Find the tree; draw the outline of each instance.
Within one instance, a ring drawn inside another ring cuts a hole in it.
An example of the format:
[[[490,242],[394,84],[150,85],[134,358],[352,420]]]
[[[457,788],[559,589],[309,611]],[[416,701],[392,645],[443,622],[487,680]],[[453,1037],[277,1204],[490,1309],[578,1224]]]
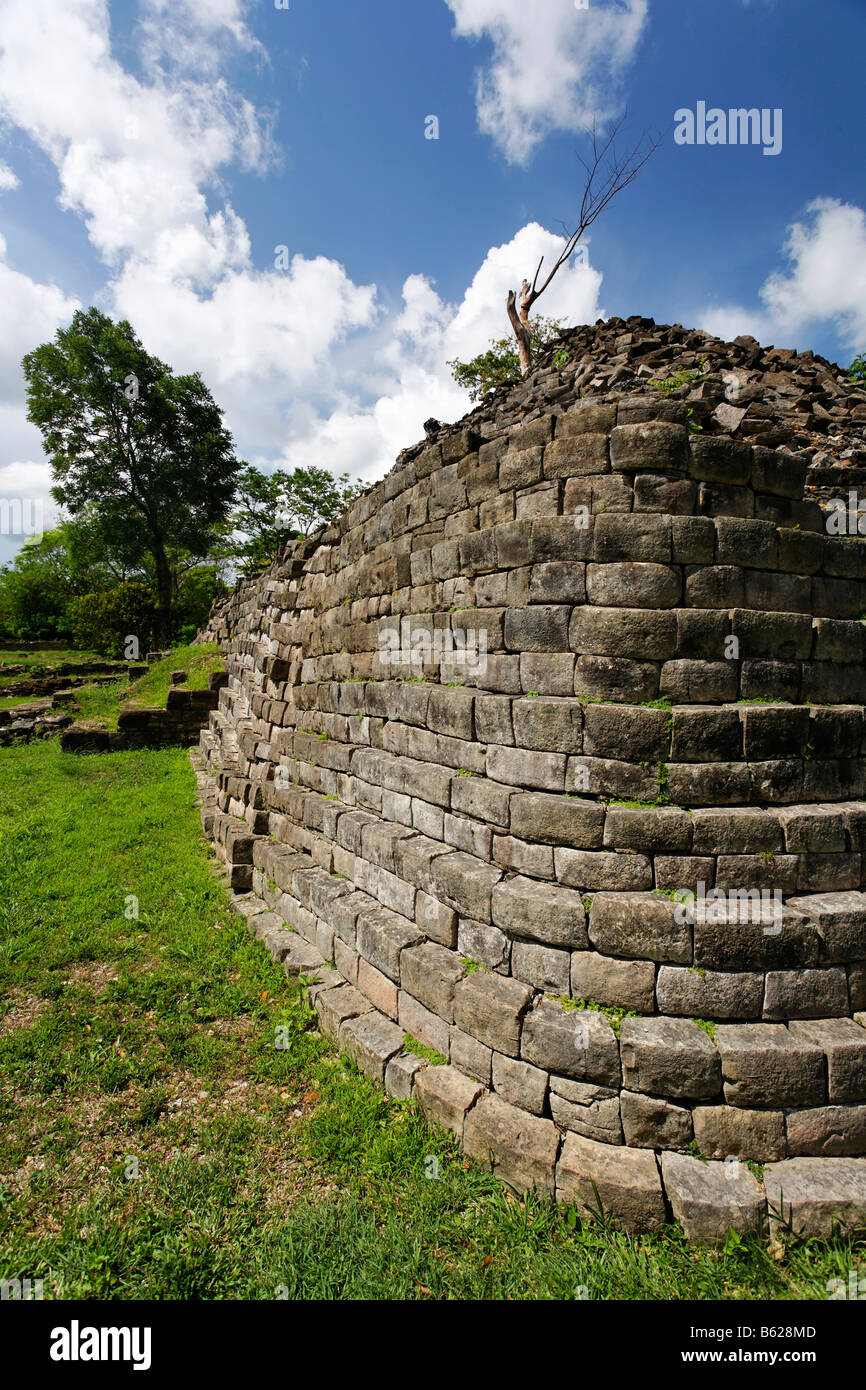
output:
[[[137,581],[125,581],[113,587],[99,592],[89,593],[72,600],[69,606],[69,617],[75,646],[116,658],[126,655],[126,641],[131,635],[137,639],[140,652],[146,652],[155,633],[158,616],[153,592],[147,585]]]
[[[67,606],[74,588],[62,527],[45,532],[38,540],[34,538],[27,541],[11,563],[0,572],[0,623],[7,634],[21,640],[36,640],[68,635]]]
[[[510,338],[490,339],[487,350],[466,362],[457,359],[447,362],[458,384],[468,389],[471,401],[483,399],[488,393],[503,382],[515,379],[520,375],[521,363],[514,340]],[[539,315],[529,321],[532,352],[536,352],[557,340],[563,330],[563,320],[548,319]]]
[[[614,124],[608,136],[599,135],[598,127],[594,124],[590,132],[591,152],[587,160],[580,158],[586,177],[576,227],[567,236],[565,245],[541,285],[537,282],[545,257],[540,260],[531,283],[524,278],[521,286],[519,304],[515,290],[508,291],[506,308],[515,338],[522,375],[527,375],[532,365],[532,335],[529,315],[533,305],[547,288],[560,268],[570,259],[587,229],[593,224],[616,194],[632,183],[660,143],[658,138],[645,149],[643,138],[623,159],[617,155],[616,141],[624,123],[625,117]]]
[[[298,535],[306,535],[322,522],[332,520],[345,510],[362,487],[345,473],[336,477],[326,469],[314,466],[298,468],[291,472],[279,469],[268,475],[249,465],[238,477],[238,505],[231,518],[233,528],[241,534],[233,551],[246,573],[262,569],[282,552],[288,540]]]
[[[76,312],[69,327],[24,357],[23,367],[27,383],[28,417],[41,431],[56,483],[52,495],[74,516],[90,505],[102,532],[145,552],[152,565],[157,603],[157,635],[161,641],[170,640],[174,581],[169,555],[172,548],[200,558],[206,554],[217,526],[228,516],[240,464],[234,455],[231,437],[222,424],[222,414],[198,373],[176,376],[167,365],[147,352],[127,321],[116,323],[95,308]]]

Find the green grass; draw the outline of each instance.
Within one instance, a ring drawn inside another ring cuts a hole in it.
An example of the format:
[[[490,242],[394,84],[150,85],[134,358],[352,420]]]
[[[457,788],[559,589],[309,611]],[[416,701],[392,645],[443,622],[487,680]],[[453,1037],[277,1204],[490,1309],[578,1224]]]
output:
[[[167,657],[149,667],[146,674],[130,683],[127,679],[76,688],[75,695],[79,718],[102,719],[108,727],[116,727],[118,715],[122,706],[127,702],[142,706],[164,706],[170,686],[170,672],[183,668],[187,673],[186,689],[206,688],[208,675],[213,671],[222,670],[224,665],[218,645],[175,647]]]
[[[667,1300],[826,1298],[826,1283],[863,1261],[846,1241],[787,1246],[772,1253],[762,1244],[734,1239],[721,1251],[690,1250],[678,1230],[633,1238],[535,1196],[521,1202],[459,1152],[452,1137],[430,1130],[415,1106],[389,1101],[320,1035],[305,999],[229,912],[226,891],[201,837],[186,752],[167,749],[75,758],[50,740],[0,751],[4,790],[0,832],[0,1277],[43,1278],[46,1298],[249,1299],[572,1299],[580,1285],[594,1298]],[[281,1025],[287,1027],[288,1049],[274,1046]]]
[[[0,697],[0,709],[10,708],[30,704],[45,697],[30,695],[19,695]]]
[[[11,646],[0,646],[0,661],[12,665],[21,665],[42,667],[70,663],[81,664],[91,661],[103,661],[107,659],[95,652],[71,648],[59,649],[24,650]]]

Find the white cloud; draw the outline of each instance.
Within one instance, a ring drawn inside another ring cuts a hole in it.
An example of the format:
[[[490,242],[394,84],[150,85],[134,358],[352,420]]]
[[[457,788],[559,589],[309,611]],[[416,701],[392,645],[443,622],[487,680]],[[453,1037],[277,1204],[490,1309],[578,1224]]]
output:
[[[223,80],[210,75],[199,82],[182,75],[171,81],[156,71],[146,84],[127,74],[111,55],[108,12],[105,0],[68,0],[60,7],[51,0],[6,0],[0,11],[0,114],[23,130],[54,160],[60,181],[60,205],[84,216],[93,246],[109,264],[152,244],[167,228],[207,225],[206,187],[215,185],[220,170],[233,162],[247,168],[265,168],[270,152],[268,136],[250,103],[236,96]]]
[[[200,370],[223,408],[240,454],[262,467],[314,462],[370,480],[384,472],[402,447],[420,437],[425,418],[459,419],[470,403],[452,379],[446,360],[473,356],[493,337],[507,336],[506,291],[532,275],[542,254],[550,265],[564,240],[533,222],[487,252],[459,304],[446,303],[423,273],[406,277],[401,303],[388,313],[374,285],[357,285],[335,259],[294,255],[285,269],[255,267],[247,225],[226,196],[221,180],[232,167],[265,168],[270,155],[266,123],[220,76],[228,47],[259,58],[243,22],[243,5],[232,0],[206,5],[144,0],[144,75],[134,78],[112,55],[106,0],[4,0],[0,7],[0,116],[27,133],[56,165],[60,205],[84,220],[92,244],[109,269],[99,301],[111,314],[129,318],[149,349],[180,370]],[[78,302],[53,285],[39,285],[8,266],[0,255],[0,293],[6,314],[0,351],[0,427],[6,422],[3,401],[18,410],[0,458],[16,482],[31,469],[39,496],[50,487],[47,465],[20,462],[39,455],[38,433],[23,421],[20,356],[70,318]],[[546,315],[580,323],[597,318],[601,274],[590,266],[564,266],[537,307]],[[162,23],[191,38],[184,62],[173,61]]]
[[[480,129],[492,137],[511,163],[525,164],[538,144],[553,130],[578,131],[591,125],[594,117],[604,123],[617,111],[617,83],[636,51],[648,15],[648,0],[625,0],[616,8],[603,7],[595,0],[584,10],[569,0],[445,0],[454,15],[456,37],[492,40],[493,54],[489,64],[476,75],[476,102]]]
[[[56,285],[39,283],[13,268],[7,261],[5,241],[0,236],[0,302],[3,306],[3,331],[0,335],[0,403],[21,405],[24,399],[24,386],[20,363],[24,354],[55,333],[58,326],[69,318],[79,304],[75,299],[66,295]]]
[[[862,208],[830,198],[819,198],[808,204],[805,217],[789,226],[783,248],[788,268],[774,271],[765,281],[758,294],[764,308],[729,305],[708,306],[697,318],[701,325],[726,338],[747,332],[766,342],[783,337],[789,342],[803,343],[806,334],[821,326],[832,327],[844,343],[856,352],[866,349],[866,213]]]
[[[142,56],[146,66],[152,71],[167,67],[214,72],[228,48],[234,47],[251,54],[261,60],[266,60],[266,51],[249,30],[244,20],[245,0],[143,0],[140,26]]]
[[[12,169],[4,162],[0,161],[0,192],[10,191],[20,186],[20,181],[17,177]]]
[[[460,418],[470,406],[467,394],[454,383],[447,362],[455,358],[468,359],[484,349],[491,338],[502,338],[511,334],[505,310],[506,294],[526,276],[530,279],[542,254],[549,266],[564,245],[564,239],[534,223],[522,227],[508,243],[490,249],[458,306],[444,303],[429,280],[421,274],[408,277],[404,285],[402,311],[387,322],[378,360],[390,373],[373,404],[366,406],[358,395],[341,399],[325,421],[308,421],[301,436],[292,440],[285,450],[285,463],[293,467],[313,456],[336,471],[348,469],[369,480],[379,477],[391,464],[399,450],[422,436],[423,421],[431,416],[447,421]],[[598,300],[602,277],[598,269],[573,263],[562,268],[537,306],[545,316],[562,319],[568,326],[593,321],[600,316]]]

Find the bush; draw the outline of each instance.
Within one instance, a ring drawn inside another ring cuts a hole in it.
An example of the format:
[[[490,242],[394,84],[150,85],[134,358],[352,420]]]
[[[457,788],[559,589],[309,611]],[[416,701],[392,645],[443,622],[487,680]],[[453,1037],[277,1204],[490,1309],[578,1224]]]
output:
[[[467,389],[473,402],[483,398],[497,386],[520,376],[520,364],[515,338],[492,339],[487,350],[466,362],[455,359],[447,363],[456,382]],[[557,340],[563,332],[563,322],[538,316],[530,321],[531,345],[533,357],[543,348]],[[562,349],[554,365],[561,367],[568,356],[567,349]]]
[[[134,636],[138,639],[139,654],[143,655],[153,645],[157,614],[155,596],[148,586],[140,582],[123,582],[101,593],[89,594],[73,600],[70,605],[73,638],[76,646],[116,658],[128,655],[124,649],[127,637]]]

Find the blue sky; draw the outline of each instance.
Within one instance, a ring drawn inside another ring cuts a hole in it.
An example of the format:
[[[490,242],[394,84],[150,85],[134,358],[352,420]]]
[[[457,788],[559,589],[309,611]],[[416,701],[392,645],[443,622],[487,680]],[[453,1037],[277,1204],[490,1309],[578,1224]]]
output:
[[[51,479],[37,432],[26,423],[20,357],[87,303],[131,320],[148,347],[180,370],[201,370],[224,411],[241,455],[263,467],[315,462],[368,479],[381,475],[428,415],[455,419],[469,406],[445,365],[506,332],[504,294],[557,246],[580,198],[586,124],[630,113],[628,131],[664,136],[637,183],[614,202],[590,233],[588,266],[566,267],[537,307],[573,323],[632,312],[817,351],[844,362],[866,347],[866,232],[862,103],[866,3],[856,0],[590,0],[585,10],[566,0],[291,0],[287,9],[255,0],[0,0],[0,290],[5,322],[0,351],[0,495],[46,502]],[[698,104],[782,110],[782,150],[774,157],[751,145],[677,145],[673,133],[675,112]],[[23,537],[0,536],[0,561],[14,552]],[[436,115],[439,139],[425,139],[425,120]],[[276,247],[287,247],[287,269],[275,266]]]

